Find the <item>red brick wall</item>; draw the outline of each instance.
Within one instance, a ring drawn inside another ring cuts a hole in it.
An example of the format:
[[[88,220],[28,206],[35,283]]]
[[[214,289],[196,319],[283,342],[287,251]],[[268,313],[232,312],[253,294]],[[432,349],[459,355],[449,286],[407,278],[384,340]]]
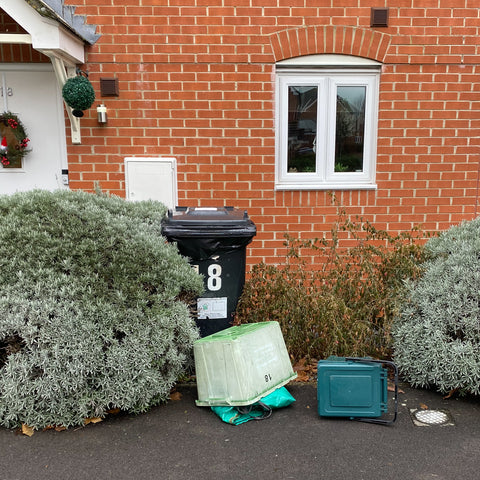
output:
[[[480,124],[480,7],[477,0],[298,0],[122,0],[67,0],[78,7],[77,13],[86,14],[88,23],[99,25],[100,40],[88,51],[88,71],[98,93],[100,77],[118,77],[120,88],[119,98],[97,98],[107,104],[109,119],[108,126],[98,126],[93,107],[82,121],[82,146],[68,145],[71,188],[91,190],[97,179],[103,189],[124,196],[123,159],[128,156],[175,156],[178,162],[180,205],[230,205],[248,210],[259,231],[249,250],[249,263],[278,261],[285,232],[304,237],[316,237],[329,230],[335,214],[328,191],[274,191],[274,62],[294,56],[318,53],[354,54],[382,62],[380,97],[376,191],[338,191],[337,196],[350,213],[365,215],[379,226],[396,232],[421,222],[427,230],[444,229],[460,220],[473,218],[476,211]],[[370,28],[370,8],[390,6],[389,28]]]
[[[48,58],[35,50],[29,45],[22,45],[0,44],[0,63],[21,62],[49,62]],[[5,34],[21,33],[19,34],[27,33],[9,16],[0,9],[0,33]]]

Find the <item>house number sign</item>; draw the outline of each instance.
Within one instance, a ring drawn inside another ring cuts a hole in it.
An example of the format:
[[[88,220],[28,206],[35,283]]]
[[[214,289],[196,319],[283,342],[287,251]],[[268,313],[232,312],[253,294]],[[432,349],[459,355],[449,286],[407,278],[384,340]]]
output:
[[[6,89],[7,96],[11,97],[12,95],[13,97],[13,91],[12,87],[0,87],[0,96],[2,97],[4,96],[4,92]]]
[[[12,88],[7,86],[7,79],[5,73],[1,73],[1,79],[0,88],[1,98],[3,98],[3,107],[4,111],[8,111],[9,110],[8,105],[8,97],[12,97],[13,95],[13,90]]]

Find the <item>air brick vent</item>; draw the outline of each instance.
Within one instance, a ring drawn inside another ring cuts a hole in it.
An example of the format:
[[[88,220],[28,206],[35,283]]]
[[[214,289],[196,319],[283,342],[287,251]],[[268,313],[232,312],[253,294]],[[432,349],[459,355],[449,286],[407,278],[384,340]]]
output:
[[[371,27],[388,27],[388,17],[389,12],[388,8],[372,8],[371,11]]]
[[[100,84],[101,96],[119,96],[119,86],[118,79],[116,78],[101,78],[100,80]]]

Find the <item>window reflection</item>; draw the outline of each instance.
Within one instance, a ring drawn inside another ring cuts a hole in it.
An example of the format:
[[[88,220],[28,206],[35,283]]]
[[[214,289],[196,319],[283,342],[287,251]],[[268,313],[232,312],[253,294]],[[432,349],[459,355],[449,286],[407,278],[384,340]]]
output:
[[[335,155],[335,172],[362,172],[364,163],[363,153],[364,149],[365,109],[366,90],[365,86],[338,86],[337,91],[336,128]]]
[[[316,171],[315,148],[317,129],[317,108],[318,88],[315,86],[289,86],[288,97],[288,155],[287,164],[288,172],[298,172],[303,173]]]

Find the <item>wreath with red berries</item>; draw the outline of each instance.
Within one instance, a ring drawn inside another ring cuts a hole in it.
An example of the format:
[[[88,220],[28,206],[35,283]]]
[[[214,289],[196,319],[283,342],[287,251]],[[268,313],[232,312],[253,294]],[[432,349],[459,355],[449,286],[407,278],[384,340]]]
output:
[[[18,168],[22,167],[22,158],[31,150],[27,150],[29,139],[23,125],[16,115],[9,111],[0,114],[0,161],[3,167]]]

